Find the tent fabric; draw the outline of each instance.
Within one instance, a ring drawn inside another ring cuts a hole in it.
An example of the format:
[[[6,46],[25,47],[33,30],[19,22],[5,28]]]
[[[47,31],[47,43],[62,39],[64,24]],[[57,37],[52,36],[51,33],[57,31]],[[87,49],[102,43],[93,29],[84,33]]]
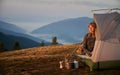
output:
[[[107,61],[120,60],[120,48],[119,50],[120,46],[119,44],[110,43],[106,42],[105,41],[102,49],[105,50],[101,52],[101,57],[100,55],[99,61]]]
[[[120,40],[119,42],[120,36],[120,25],[119,25],[115,28],[116,29],[110,32],[112,33],[110,33],[106,36],[106,40],[104,41],[116,44],[120,44]]]
[[[94,14],[94,19],[97,25],[96,38],[95,46],[93,51],[92,60],[93,62],[106,61],[120,60],[120,53],[119,55],[120,51],[120,31],[119,33],[120,29],[120,14],[116,12],[111,12],[113,13],[98,14]]]
[[[97,40],[103,40],[107,38],[105,36],[111,33],[111,31],[113,31],[117,25],[117,22],[119,25],[120,21],[120,14],[119,14],[116,12],[112,13],[104,14],[94,14],[94,19],[97,25]],[[114,26],[114,24],[115,24],[115,25]]]

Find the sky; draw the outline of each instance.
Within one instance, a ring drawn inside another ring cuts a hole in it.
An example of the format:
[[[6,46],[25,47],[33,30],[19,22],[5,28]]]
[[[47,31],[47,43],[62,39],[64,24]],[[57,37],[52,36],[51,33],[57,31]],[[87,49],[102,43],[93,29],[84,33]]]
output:
[[[54,22],[70,18],[87,17],[93,17],[93,12],[91,12],[91,10],[102,9],[119,8],[120,8],[120,0],[0,0],[0,20],[14,24],[22,28],[27,30],[29,32],[33,30],[48,24]]]

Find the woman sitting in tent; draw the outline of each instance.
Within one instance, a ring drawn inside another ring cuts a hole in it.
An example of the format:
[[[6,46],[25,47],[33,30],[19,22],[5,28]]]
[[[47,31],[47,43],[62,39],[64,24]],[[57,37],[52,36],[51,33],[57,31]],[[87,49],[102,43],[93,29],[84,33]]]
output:
[[[90,56],[92,56],[92,53],[94,46],[96,38],[95,34],[96,28],[96,23],[92,22],[90,24],[89,22],[88,28],[89,32],[85,35],[82,43],[82,48],[78,49],[77,52],[79,54]],[[82,53],[81,51],[82,49]]]

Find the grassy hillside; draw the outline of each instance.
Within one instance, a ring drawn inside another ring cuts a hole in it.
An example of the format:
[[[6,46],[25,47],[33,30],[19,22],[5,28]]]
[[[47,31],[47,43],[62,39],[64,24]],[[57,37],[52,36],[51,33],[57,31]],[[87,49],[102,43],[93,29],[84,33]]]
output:
[[[81,63],[78,64],[80,64],[80,68],[78,69],[72,69],[68,70],[64,69],[59,69],[59,61],[64,59],[64,57],[68,54],[69,54],[74,51],[75,48],[78,47],[78,44],[73,44],[69,45],[53,46],[37,47],[26,49],[13,51],[0,53],[0,75],[119,75],[120,73],[120,71],[118,70],[105,70],[101,71],[89,72],[88,67],[87,67]]]

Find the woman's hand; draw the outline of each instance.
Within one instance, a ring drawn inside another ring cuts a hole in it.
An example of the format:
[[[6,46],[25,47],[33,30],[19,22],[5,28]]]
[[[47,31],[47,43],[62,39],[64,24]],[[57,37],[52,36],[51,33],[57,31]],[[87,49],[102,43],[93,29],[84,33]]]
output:
[[[92,52],[86,52],[87,57],[88,56],[92,56]]]

